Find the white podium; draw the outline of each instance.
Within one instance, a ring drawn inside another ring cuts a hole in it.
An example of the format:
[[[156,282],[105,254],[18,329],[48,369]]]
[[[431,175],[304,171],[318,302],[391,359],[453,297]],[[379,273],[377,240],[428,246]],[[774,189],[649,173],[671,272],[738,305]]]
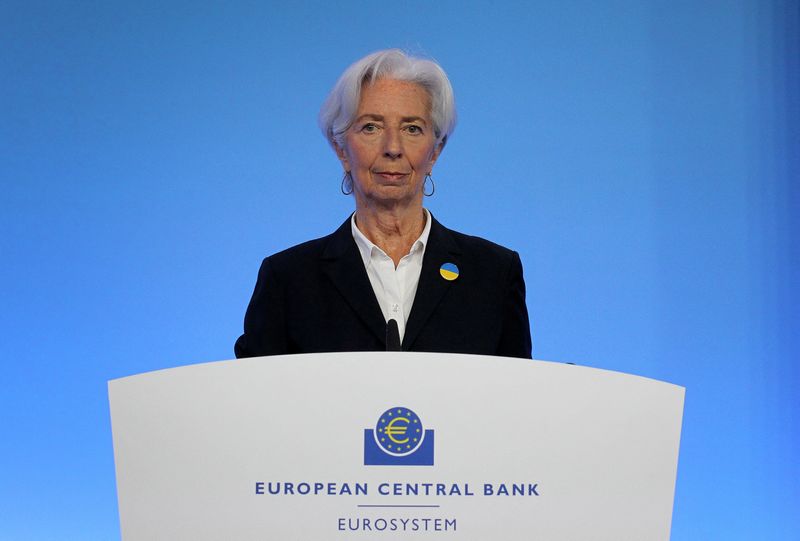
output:
[[[200,364],[142,374],[110,381],[109,387],[122,540],[128,541],[399,539],[530,540],[669,540],[684,396],[682,387],[641,377],[571,365],[495,357],[448,354],[373,352],[280,356]]]

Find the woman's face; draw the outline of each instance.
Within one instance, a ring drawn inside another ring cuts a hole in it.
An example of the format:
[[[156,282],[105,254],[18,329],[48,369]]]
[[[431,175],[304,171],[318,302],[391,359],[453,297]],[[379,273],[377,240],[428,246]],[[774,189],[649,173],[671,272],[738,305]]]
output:
[[[441,150],[441,145],[437,145],[430,113],[430,98],[427,91],[417,84],[390,79],[382,79],[363,87],[355,120],[346,133],[343,147],[336,145],[337,153],[345,169],[352,174],[354,192],[358,206],[367,205],[393,206],[399,204],[421,203],[424,178],[430,172]]]

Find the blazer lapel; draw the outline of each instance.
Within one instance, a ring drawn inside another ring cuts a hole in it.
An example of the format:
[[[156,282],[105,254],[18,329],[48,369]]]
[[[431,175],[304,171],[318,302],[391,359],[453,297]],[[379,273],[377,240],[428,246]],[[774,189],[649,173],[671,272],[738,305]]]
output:
[[[374,293],[356,244],[352,237],[350,222],[349,218],[331,237],[323,252],[322,270],[329,278],[348,304],[376,337],[385,344],[386,330],[386,324],[381,310]]]
[[[402,343],[403,351],[409,351],[416,338],[450,287],[451,282],[441,276],[439,270],[442,264],[449,262],[459,265],[461,252],[451,233],[431,216],[432,220],[431,229],[425,252],[418,286]]]

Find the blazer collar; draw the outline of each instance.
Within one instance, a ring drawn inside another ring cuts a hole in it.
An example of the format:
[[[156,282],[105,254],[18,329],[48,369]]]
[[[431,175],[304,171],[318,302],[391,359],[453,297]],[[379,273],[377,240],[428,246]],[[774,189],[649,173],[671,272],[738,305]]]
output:
[[[386,332],[386,324],[381,310],[370,283],[367,273],[350,229],[350,220],[348,219],[331,235],[323,251],[322,257],[323,261],[322,270],[329,278],[348,304],[352,308],[367,327],[381,342],[385,344]]]
[[[439,270],[442,264],[450,262],[459,265],[461,252],[451,232],[431,216],[432,224],[429,239],[426,247],[419,281],[413,305],[407,323],[402,345],[403,351],[409,351],[417,337],[451,286],[451,282],[441,276]]]

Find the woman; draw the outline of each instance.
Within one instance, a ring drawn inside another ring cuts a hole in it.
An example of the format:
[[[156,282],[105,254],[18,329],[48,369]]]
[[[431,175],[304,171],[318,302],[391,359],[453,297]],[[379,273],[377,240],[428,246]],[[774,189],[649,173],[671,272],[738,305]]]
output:
[[[521,263],[517,253],[485,240],[452,231],[440,225],[423,206],[423,195],[433,195],[432,169],[456,124],[452,89],[444,71],[433,61],[411,57],[396,49],[373,53],[348,67],[334,87],[320,111],[320,126],[343,166],[342,192],[354,195],[356,210],[334,234],[299,245],[264,259],[245,318],[244,333],[235,344],[236,357],[297,353],[387,350],[387,323],[394,319],[403,350],[484,354],[531,358],[531,342]]]

